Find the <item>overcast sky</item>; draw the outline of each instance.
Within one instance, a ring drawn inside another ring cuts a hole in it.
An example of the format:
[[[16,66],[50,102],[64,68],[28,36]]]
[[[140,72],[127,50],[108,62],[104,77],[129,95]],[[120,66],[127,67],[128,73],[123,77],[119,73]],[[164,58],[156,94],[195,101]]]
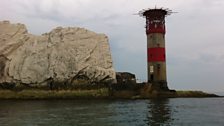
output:
[[[14,23],[25,23],[30,33],[39,35],[52,29],[58,26],[84,27],[90,30],[100,33],[104,33],[109,37],[109,41],[112,53],[114,68],[118,71],[127,71],[136,74],[137,78],[142,81],[146,81],[147,79],[146,38],[144,26],[145,26],[145,20],[137,15],[134,15],[139,11],[146,8],[162,7],[171,9],[175,12],[177,12],[166,18],[166,49],[168,86],[173,89],[192,90],[200,90],[212,92],[217,92],[224,91],[224,17],[224,0],[140,0],[0,0],[0,20],[9,20]]]

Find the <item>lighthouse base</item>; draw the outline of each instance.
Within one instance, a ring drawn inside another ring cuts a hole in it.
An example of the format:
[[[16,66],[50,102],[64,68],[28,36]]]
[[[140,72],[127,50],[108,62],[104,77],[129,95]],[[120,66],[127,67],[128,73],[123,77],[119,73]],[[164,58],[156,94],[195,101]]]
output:
[[[153,90],[162,91],[169,91],[169,89],[167,85],[167,82],[165,81],[159,81],[157,82],[151,82],[152,84],[152,88]]]

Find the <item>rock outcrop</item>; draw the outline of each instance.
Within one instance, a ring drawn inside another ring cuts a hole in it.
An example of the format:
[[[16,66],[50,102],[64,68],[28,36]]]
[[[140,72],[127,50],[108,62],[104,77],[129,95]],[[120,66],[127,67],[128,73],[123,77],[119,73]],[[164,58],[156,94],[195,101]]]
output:
[[[98,34],[83,28],[73,27],[61,28],[63,27],[58,27],[52,30],[51,32],[43,34],[40,36],[33,35],[28,33],[25,25],[21,24],[12,24],[8,21],[2,21],[0,24],[0,81],[1,84],[27,85],[31,86],[42,85],[47,85],[49,81],[58,82],[62,82],[75,83],[77,79],[84,78],[90,82],[111,82],[111,83],[116,81],[115,72],[112,66],[112,60],[107,36],[103,34]]]

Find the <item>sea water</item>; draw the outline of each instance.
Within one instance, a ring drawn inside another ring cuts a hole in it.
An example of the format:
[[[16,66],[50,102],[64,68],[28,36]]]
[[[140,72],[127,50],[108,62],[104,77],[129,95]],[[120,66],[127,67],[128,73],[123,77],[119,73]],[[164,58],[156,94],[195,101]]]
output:
[[[0,126],[158,126],[182,126],[224,126],[224,98],[172,98],[170,99],[157,99],[135,100],[0,100]]]

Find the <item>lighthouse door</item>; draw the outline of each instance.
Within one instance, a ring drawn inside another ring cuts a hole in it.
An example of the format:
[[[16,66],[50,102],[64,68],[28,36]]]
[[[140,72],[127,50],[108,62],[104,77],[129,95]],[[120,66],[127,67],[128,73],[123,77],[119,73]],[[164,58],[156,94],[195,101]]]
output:
[[[150,80],[153,81],[154,81],[154,75],[152,73],[150,76]]]

